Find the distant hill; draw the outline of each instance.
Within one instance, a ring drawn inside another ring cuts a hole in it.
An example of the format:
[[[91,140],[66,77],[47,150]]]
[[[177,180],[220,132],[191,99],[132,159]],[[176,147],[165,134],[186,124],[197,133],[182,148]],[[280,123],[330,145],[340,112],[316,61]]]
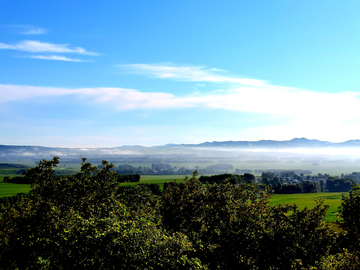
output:
[[[58,156],[62,158],[72,159],[77,162],[81,161],[80,156],[91,158],[105,158],[122,156],[127,155],[156,155],[160,153],[174,154],[178,153],[183,154],[194,154],[197,149],[219,150],[224,149],[261,149],[259,150],[306,148],[310,149],[331,148],[360,148],[360,140],[350,140],[345,142],[337,143],[327,141],[311,140],[304,138],[296,138],[286,141],[265,140],[253,141],[221,141],[205,142],[197,144],[170,144],[148,147],[137,145],[130,145],[108,148],[65,148],[55,147],[25,146],[0,145],[0,160],[6,160],[7,158],[19,160],[20,159],[32,159],[36,161],[43,158],[48,159],[54,156]]]
[[[177,144],[179,145],[171,144],[167,145],[167,147],[175,147],[173,146],[182,147],[221,147],[244,148],[322,148],[326,147],[327,148],[331,147],[340,148],[349,147],[353,148],[356,147],[360,147],[360,140],[352,140],[340,143],[336,143],[325,141],[315,140],[311,140],[304,138],[294,138],[294,139],[287,141],[264,140],[254,141],[224,141],[220,142],[216,141],[212,142],[206,142],[198,144]]]
[[[21,169],[30,168],[29,166],[18,164],[12,164],[4,163],[0,163],[0,169]]]

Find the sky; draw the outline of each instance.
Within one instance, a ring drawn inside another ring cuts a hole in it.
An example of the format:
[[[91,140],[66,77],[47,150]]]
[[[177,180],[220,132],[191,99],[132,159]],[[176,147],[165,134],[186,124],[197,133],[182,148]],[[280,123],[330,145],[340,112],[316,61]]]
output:
[[[37,0],[31,1],[1,0],[0,8],[0,145],[31,145],[65,147],[112,147],[126,145],[155,145],[225,141],[287,140],[300,137],[336,142],[341,142],[360,138],[360,1],[292,1],[288,0],[220,1],[211,0],[203,1],[149,1]]]

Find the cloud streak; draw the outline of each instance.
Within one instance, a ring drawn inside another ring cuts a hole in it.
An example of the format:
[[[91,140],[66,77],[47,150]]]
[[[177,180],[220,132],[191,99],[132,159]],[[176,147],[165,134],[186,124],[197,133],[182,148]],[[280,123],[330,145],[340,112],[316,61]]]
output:
[[[2,27],[9,29],[13,32],[15,31],[16,34],[25,35],[40,35],[47,34],[48,32],[48,30],[44,28],[41,28],[30,25],[3,25]]]
[[[30,55],[26,56],[21,56],[19,57],[26,58],[40,59],[47,60],[55,60],[60,61],[77,62],[89,62],[91,61],[87,61],[75,58],[70,58],[62,56],[52,55]]]
[[[133,64],[127,65],[118,65],[123,70],[132,73],[144,75],[157,78],[166,79],[170,79],[184,81],[204,82],[221,83],[227,83],[244,85],[259,86],[266,85],[266,82],[260,80],[227,76],[217,73],[225,73],[224,71],[217,69],[207,69],[202,66],[186,66],[164,65]]]
[[[38,41],[30,40],[25,40],[14,44],[10,44],[0,43],[0,49],[16,50],[19,51],[35,53],[62,53],[60,54],[68,53],[72,54],[91,55],[93,56],[98,55],[97,53],[88,51],[83,48],[79,47],[71,47],[67,44],[56,44]]]
[[[47,30],[43,28],[30,28],[26,30],[21,32],[21,34],[28,35],[39,35],[46,34],[47,32]]]

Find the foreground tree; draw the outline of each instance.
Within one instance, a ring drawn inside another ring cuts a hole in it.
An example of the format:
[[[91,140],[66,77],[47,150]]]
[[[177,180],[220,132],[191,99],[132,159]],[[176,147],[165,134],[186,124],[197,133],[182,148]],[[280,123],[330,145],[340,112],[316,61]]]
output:
[[[143,269],[204,269],[199,260],[190,256],[193,252],[193,247],[184,234],[180,233],[169,234],[159,229],[149,211],[131,211],[117,199],[116,190],[118,185],[116,173],[109,171],[114,166],[104,161],[100,170],[83,160],[81,170],[77,175],[66,177],[55,177],[54,168],[60,161],[56,157],[51,161],[42,160],[36,168],[28,171],[27,175],[33,183],[33,188],[29,195],[23,198],[16,204],[2,212],[0,219],[0,260],[2,269]]]
[[[324,222],[327,208],[320,199],[314,208],[301,210],[295,205],[282,205],[270,206],[269,195],[247,184],[236,186],[226,181],[212,184],[203,184],[197,179],[196,172],[182,184],[174,182],[167,185],[160,197],[155,195],[160,193],[158,187],[142,185],[119,188],[116,173],[111,171],[112,165],[104,161],[100,170],[83,160],[80,172],[74,176],[62,177],[55,176],[54,168],[59,162],[58,158],[48,161],[44,160],[35,168],[28,171],[27,176],[33,184],[33,188],[29,195],[10,200],[0,212],[0,269],[271,269],[360,269],[360,186],[354,187],[348,196],[344,196],[339,215],[343,232],[339,238]]]
[[[348,195],[342,195],[342,203],[339,211],[340,225],[344,231],[344,233],[342,236],[343,246],[349,249],[349,251],[356,252],[360,252],[360,185],[355,186],[351,186],[354,188],[350,190]]]
[[[235,186],[229,183],[223,183],[204,186],[196,179],[195,175],[181,184],[175,184],[168,186],[161,198],[161,209],[163,225],[169,232],[182,232],[189,237],[197,251],[196,256],[211,269],[288,269],[297,266],[309,267],[324,256],[328,255],[331,247],[335,242],[335,235],[324,223],[327,208],[320,200],[313,209],[307,209],[299,210],[296,205],[286,205],[270,206],[268,202],[269,195],[256,189],[250,185]]]

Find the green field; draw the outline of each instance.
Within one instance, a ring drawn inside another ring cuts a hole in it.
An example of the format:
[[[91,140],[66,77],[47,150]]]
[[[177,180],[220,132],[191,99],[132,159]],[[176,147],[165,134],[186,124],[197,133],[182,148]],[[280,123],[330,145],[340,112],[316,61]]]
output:
[[[9,196],[13,196],[19,193],[27,193],[31,190],[30,185],[24,184],[20,184],[6,183],[0,182],[0,198],[2,197]]]
[[[301,210],[305,207],[311,208],[316,205],[314,199],[323,199],[325,204],[330,206],[327,213],[326,222],[334,222],[337,218],[336,214],[341,204],[341,195],[347,193],[341,193],[335,192],[333,193],[314,193],[284,194],[280,194],[272,195],[270,202],[272,205],[289,203],[290,204],[296,204]]]
[[[152,184],[159,184],[161,188],[162,190],[163,188],[163,184],[166,182],[171,182],[175,180],[179,183],[183,182],[185,177],[184,175],[144,175],[146,176],[141,176],[140,184],[141,183]],[[17,194],[18,193],[26,193],[30,191],[30,185],[19,184],[7,183],[3,183],[3,176],[0,176],[0,198],[6,196],[13,196]],[[122,183],[121,185],[125,186],[132,185],[136,185],[140,183]]]

